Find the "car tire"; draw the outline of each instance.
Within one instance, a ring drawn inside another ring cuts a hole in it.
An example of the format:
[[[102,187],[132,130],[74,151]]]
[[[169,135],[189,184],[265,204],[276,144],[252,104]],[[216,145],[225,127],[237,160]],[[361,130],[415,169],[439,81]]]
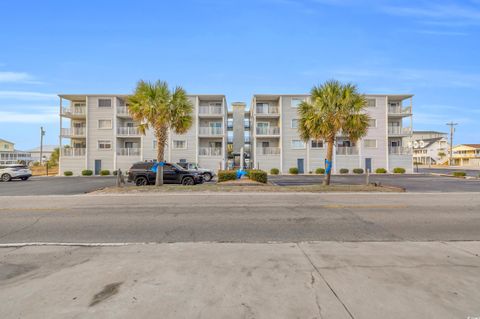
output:
[[[206,173],[202,176],[204,176],[204,180],[207,182],[211,181],[212,179],[212,174],[210,173]]]
[[[144,186],[148,185],[148,181],[146,177],[140,176],[142,177],[137,177],[135,180],[136,187],[137,186]]]
[[[182,184],[185,185],[194,185],[195,183],[194,184],[194,179],[191,177],[186,177],[182,180]]]
[[[24,181],[28,180],[30,178],[28,177],[21,177],[21,180]]]
[[[11,180],[11,176],[8,174],[6,173],[1,176],[1,180],[4,182],[9,182]]]

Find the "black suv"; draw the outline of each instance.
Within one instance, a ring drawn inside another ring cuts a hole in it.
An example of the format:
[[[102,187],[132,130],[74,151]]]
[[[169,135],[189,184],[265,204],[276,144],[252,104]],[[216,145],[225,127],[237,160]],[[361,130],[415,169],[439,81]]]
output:
[[[197,173],[189,171],[175,164],[165,163],[163,170],[163,180],[165,184],[175,184],[192,185],[204,183],[203,177]],[[134,182],[137,186],[150,185],[155,184],[156,177],[156,173],[151,170],[154,165],[154,162],[137,162],[132,166],[128,172],[128,182]]]

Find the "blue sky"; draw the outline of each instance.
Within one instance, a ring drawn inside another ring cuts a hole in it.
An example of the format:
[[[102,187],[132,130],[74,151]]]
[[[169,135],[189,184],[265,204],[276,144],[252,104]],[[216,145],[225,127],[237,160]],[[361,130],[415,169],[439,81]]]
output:
[[[253,93],[307,93],[313,85],[332,78],[356,83],[363,93],[414,93],[414,129],[447,131],[446,122],[452,120],[459,123],[456,133],[456,143],[480,143],[480,0],[450,1],[328,0],[237,0],[155,1],[33,1],[3,1],[0,7],[0,137],[15,142],[18,149],[35,148],[39,143],[39,127],[43,125],[47,129],[46,142],[52,145],[58,143],[58,93],[130,93],[139,79],[164,79],[172,85],[181,85],[190,93],[226,93],[228,102],[239,101],[249,102]]]

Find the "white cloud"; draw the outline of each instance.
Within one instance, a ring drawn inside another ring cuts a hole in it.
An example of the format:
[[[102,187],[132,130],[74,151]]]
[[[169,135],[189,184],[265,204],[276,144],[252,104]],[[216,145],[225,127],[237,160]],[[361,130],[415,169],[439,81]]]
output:
[[[35,80],[33,76],[28,73],[24,72],[1,71],[0,71],[0,83],[18,83],[37,84],[41,84],[43,83],[36,80]]]
[[[36,92],[22,91],[0,91],[0,99],[6,99],[27,100],[49,100],[56,99],[59,97],[55,94],[49,93]]]
[[[58,121],[59,117],[58,113],[42,113],[36,114],[28,113],[12,112],[8,112],[0,111],[0,123],[49,123]]]

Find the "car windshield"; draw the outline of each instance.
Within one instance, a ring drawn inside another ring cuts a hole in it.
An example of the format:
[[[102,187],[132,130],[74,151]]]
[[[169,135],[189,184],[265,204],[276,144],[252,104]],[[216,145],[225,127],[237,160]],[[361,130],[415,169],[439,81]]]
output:
[[[185,168],[184,168],[177,164],[174,163],[172,164],[171,165],[181,171],[185,171]]]

